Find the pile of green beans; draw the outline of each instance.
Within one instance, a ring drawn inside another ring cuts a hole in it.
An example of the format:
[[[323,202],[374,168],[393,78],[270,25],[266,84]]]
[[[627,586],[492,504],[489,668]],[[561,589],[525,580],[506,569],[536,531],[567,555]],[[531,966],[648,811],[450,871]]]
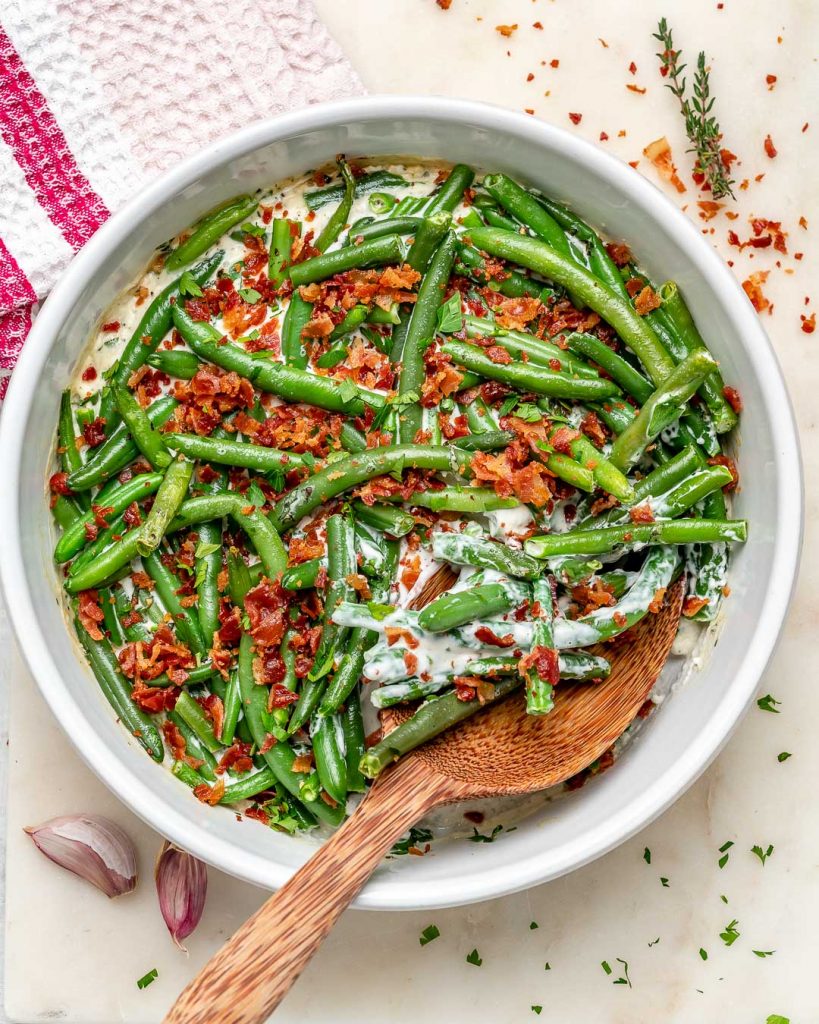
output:
[[[629,280],[652,287],[636,265],[616,266],[603,238],[572,210],[501,173],[483,174],[458,163],[436,178],[434,170],[363,169],[340,155],[322,187],[242,195],[226,200],[160,250],[138,293],[139,318],[112,313],[97,342],[106,370],[83,373],[61,398],[51,491],[58,536],[54,552],[74,624],[102,696],[145,751],[157,762],[173,751],[173,772],[201,800],[240,809],[287,832],[343,821],[351,798],[397,758],[517,689],[529,715],[548,715],[562,681],[598,683],[609,675],[609,661],[587,647],[611,640],[655,611],[657,596],[682,572],[687,577],[686,617],[713,622],[726,592],[730,547],[746,540],[749,525],[729,512],[737,471],[723,447],[739,408],[675,282],[663,283],[649,315],[640,315]],[[404,724],[368,745],[378,710],[419,701]],[[597,329],[558,329],[572,305]],[[432,577],[449,584],[419,608]]]

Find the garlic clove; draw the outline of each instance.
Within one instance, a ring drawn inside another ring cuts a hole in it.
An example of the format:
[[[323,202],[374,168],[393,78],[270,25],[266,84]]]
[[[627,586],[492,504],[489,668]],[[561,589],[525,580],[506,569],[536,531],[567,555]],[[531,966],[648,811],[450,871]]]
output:
[[[111,898],[131,892],[137,884],[136,852],[130,837],[115,823],[104,816],[79,814],[54,818],[37,826],[29,826],[24,829],[41,852],[55,863],[90,882]]]
[[[187,951],[181,942],[195,930],[202,916],[207,892],[207,869],[204,863],[169,842],[165,841],[158,857],[155,868],[155,878],[160,909],[163,918],[174,942],[183,951]]]

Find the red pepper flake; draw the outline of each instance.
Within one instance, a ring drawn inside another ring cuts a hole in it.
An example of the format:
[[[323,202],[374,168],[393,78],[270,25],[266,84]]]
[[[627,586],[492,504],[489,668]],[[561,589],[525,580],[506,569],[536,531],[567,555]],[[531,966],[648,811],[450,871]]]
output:
[[[533,23],[532,27],[535,29],[539,30],[543,30],[544,26],[543,25],[540,21],[537,21]]]
[[[578,113],[571,112],[567,115],[574,125],[579,125],[582,119],[582,114]]]
[[[803,230],[807,230],[808,226],[808,221],[804,216],[800,216],[798,223]]]
[[[506,38],[510,38],[518,28],[518,24],[517,23],[510,25],[503,24],[495,26],[495,30],[502,36]]]
[[[534,116],[535,112],[534,108],[524,108],[524,112],[529,115]]]
[[[641,87],[633,83],[627,83],[626,88],[631,91],[638,94],[645,94],[647,91],[647,87]]]
[[[559,68],[560,63],[559,59],[552,59],[550,62],[550,67],[554,69],[555,69]]]
[[[535,77],[533,73],[529,72],[526,77],[526,82],[531,82],[534,78]]]
[[[602,38],[598,36],[598,40],[604,48],[609,48],[609,44]]]
[[[805,122],[805,123],[802,127],[801,132],[804,133],[808,130],[809,126],[809,122]]]
[[[772,74],[766,74],[766,82],[768,86],[769,91],[771,91],[777,81],[777,76]]]
[[[105,420],[98,417],[91,422],[84,425],[82,432],[85,443],[88,447],[92,448],[100,446],[106,440],[105,429]]]
[[[807,334],[813,334],[816,328],[816,313],[814,312],[808,317],[800,313],[801,327],[802,331]]]
[[[115,332],[119,330],[121,325],[119,321],[116,320],[103,324],[101,330],[106,333],[111,333]]]
[[[673,185],[679,193],[683,193],[687,190],[685,185],[678,175],[676,166],[674,163],[671,148],[668,139],[664,136],[652,142],[644,148],[643,155],[653,164],[660,176]]]
[[[770,134],[768,134],[764,141],[764,150],[767,156],[772,159],[777,156],[777,150],[775,147]]]
[[[604,141],[609,141],[609,136],[607,132],[601,131],[599,138],[599,141],[603,142]]]
[[[635,62],[633,60],[629,65],[628,69],[629,71],[632,75],[636,74],[637,70],[637,66]]]
[[[698,200],[697,205],[700,209],[700,218],[707,222],[715,218],[725,204],[712,200]]]
[[[445,11],[449,10],[451,6],[452,0],[435,0],[440,9]]]
[[[97,377],[97,369],[93,365],[86,367],[80,378],[85,382],[89,382],[95,380]]]
[[[746,280],[742,282],[742,286],[755,309],[760,314],[767,311],[770,316],[774,307],[763,293],[762,286],[766,281],[769,275],[770,271],[759,271],[750,275]]]

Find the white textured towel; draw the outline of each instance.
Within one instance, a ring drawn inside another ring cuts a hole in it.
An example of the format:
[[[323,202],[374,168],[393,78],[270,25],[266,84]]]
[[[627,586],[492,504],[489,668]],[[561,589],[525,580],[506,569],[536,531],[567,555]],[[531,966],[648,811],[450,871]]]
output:
[[[320,101],[363,93],[359,79],[319,19],[310,0],[231,0],[227,5],[195,0],[7,0],[0,10],[0,398],[31,323],[32,314],[74,254],[109,215],[150,178],[210,142],[254,120]]]

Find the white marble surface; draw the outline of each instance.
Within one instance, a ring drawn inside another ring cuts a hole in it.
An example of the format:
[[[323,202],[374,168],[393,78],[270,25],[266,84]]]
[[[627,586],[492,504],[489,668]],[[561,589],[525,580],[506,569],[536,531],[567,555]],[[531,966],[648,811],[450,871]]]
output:
[[[509,1023],[537,1019],[530,1006],[543,1005],[541,1020],[610,1024],[633,1022],[760,1024],[776,1012],[799,1024],[819,1021],[813,927],[819,913],[819,748],[815,742],[819,700],[810,646],[819,617],[819,593],[809,573],[816,535],[815,395],[819,394],[819,336],[801,333],[799,314],[815,309],[817,270],[819,119],[803,133],[818,94],[819,6],[804,0],[726,0],[721,11],[715,1],[455,0],[447,13],[428,0],[316,0],[317,6],[371,91],[430,92],[484,99],[523,109],[595,140],[605,130],[609,149],[655,180],[640,151],[648,142],[666,133],[681,167],[688,167],[678,114],[658,75],[651,32],[658,16],[666,14],[690,60],[704,46],[712,57],[714,86],[727,146],[742,158],[736,177],[752,179],[734,207],[740,218],[712,220],[714,243],[743,279],[753,270],[772,270],[765,289],[776,310],[764,319],[791,387],[803,440],[807,482],[806,562],[782,642],[760,688],[782,701],[778,716],[753,707],[719,760],[668,813],[623,847],[571,876],[519,895],[469,908],[420,914],[347,914],[275,1018],[320,1024],[385,1020],[398,1024],[423,1019]],[[7,661],[12,691],[7,883],[6,1003],[9,1019],[155,1023],[188,977],[263,898],[261,893],[211,870],[208,906],[187,958],[173,949],[156,910],[150,868],[160,840],[121,806],[85,768],[48,713],[18,660]],[[83,808],[101,810],[122,823],[138,840],[143,880],[135,895],[113,903],[43,861],[20,830],[24,824]],[[746,239],[749,214],[783,221],[790,253],[777,269],[770,249],[740,256],[725,243],[729,226]],[[614,985],[599,964],[627,960],[633,987]],[[718,935],[734,917],[741,937],[728,949]],[[153,966],[160,972],[152,987],[138,992],[135,981]],[[417,936],[432,922],[442,937],[422,948]],[[776,847],[764,867],[750,851],[754,844]],[[769,131],[780,154],[771,162],[762,150]],[[719,846],[734,840],[726,867],[718,868]],[[493,31],[496,24],[519,24],[510,40]],[[484,962],[479,969],[464,962],[475,946]],[[693,190],[679,199],[696,216]],[[627,81],[649,89],[645,96],[626,91]],[[572,129],[568,111],[583,113],[581,124]],[[769,92],[764,75],[778,76]],[[761,959],[752,950],[776,951]]]

